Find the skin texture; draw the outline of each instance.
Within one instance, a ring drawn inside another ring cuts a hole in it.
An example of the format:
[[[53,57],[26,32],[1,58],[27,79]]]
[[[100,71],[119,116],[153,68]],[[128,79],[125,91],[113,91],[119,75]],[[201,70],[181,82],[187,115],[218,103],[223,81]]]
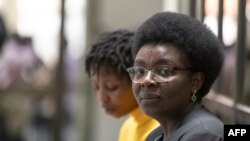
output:
[[[175,70],[172,74],[171,79],[167,82],[160,83],[156,82],[152,79],[152,76],[148,75],[142,82],[137,84],[133,83],[133,88],[136,99],[140,107],[145,113],[154,118],[160,123],[164,130],[164,134],[167,136],[169,132],[178,128],[179,123],[186,113],[191,110],[195,103],[191,101],[191,97],[194,92],[198,90],[201,86],[203,81],[203,75],[200,73],[194,73],[190,71],[185,71]],[[172,66],[176,68],[187,68],[191,67],[188,59],[183,51],[179,48],[172,44],[145,44],[139,51],[136,56],[134,66],[143,67],[147,69],[152,69],[158,65],[167,65]]]
[[[92,85],[96,93],[97,98],[101,104],[106,113],[114,117],[118,118],[123,116],[129,113],[133,110],[138,107],[138,105],[134,97],[132,90],[131,80],[128,77],[124,76],[118,76],[115,72],[110,69],[105,68],[101,66],[99,73],[90,73],[92,74],[90,78],[91,78]]]

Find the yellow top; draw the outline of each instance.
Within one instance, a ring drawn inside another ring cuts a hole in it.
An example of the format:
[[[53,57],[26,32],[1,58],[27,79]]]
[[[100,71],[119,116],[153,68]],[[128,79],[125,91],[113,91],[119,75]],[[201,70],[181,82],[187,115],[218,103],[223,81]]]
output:
[[[143,113],[140,108],[137,108],[131,112],[129,117],[123,124],[121,128],[119,137],[119,141],[145,141],[145,140],[150,133],[152,131],[159,126],[159,123],[155,120],[149,117]]]

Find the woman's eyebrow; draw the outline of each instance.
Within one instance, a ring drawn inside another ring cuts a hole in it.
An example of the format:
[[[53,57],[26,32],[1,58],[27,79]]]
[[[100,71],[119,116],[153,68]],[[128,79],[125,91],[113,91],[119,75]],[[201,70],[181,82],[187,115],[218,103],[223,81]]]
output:
[[[145,61],[142,59],[137,59],[136,61],[135,59],[134,65],[146,65]]]
[[[173,61],[172,61],[168,59],[164,59],[166,58],[162,59],[164,58],[157,60],[155,64],[158,65],[174,65]]]

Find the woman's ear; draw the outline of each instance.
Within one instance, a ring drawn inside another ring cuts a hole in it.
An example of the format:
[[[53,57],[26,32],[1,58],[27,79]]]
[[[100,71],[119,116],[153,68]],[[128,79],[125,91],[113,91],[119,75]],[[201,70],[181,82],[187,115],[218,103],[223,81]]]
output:
[[[192,79],[192,93],[195,92],[196,92],[202,87],[204,80],[204,74],[200,72],[195,72],[197,73],[193,74]]]

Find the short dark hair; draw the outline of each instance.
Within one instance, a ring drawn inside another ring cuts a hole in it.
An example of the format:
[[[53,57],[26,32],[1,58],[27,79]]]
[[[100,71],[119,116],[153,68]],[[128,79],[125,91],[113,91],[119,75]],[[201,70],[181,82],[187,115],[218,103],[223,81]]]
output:
[[[171,43],[182,49],[186,54],[192,67],[194,72],[202,72],[205,77],[203,84],[199,91],[197,93],[199,100],[208,93],[213,83],[219,74],[223,65],[224,57],[222,45],[218,38],[213,34],[211,30],[207,28],[207,26],[203,24],[199,21],[192,18],[186,15],[178,13],[166,12],[156,14],[143,23],[139,28],[135,35],[132,51],[134,57],[143,45],[149,43]]]
[[[132,43],[132,39],[135,33],[124,29],[120,29],[112,32],[106,32],[100,35],[96,42],[93,44],[89,52],[86,57],[85,66],[88,73],[90,76],[90,72],[92,69],[95,73],[99,71],[101,66],[102,67],[108,67],[108,68],[113,70],[119,75],[124,75],[128,77],[129,76],[126,70],[127,68],[132,66],[133,64],[133,59],[131,51]]]

